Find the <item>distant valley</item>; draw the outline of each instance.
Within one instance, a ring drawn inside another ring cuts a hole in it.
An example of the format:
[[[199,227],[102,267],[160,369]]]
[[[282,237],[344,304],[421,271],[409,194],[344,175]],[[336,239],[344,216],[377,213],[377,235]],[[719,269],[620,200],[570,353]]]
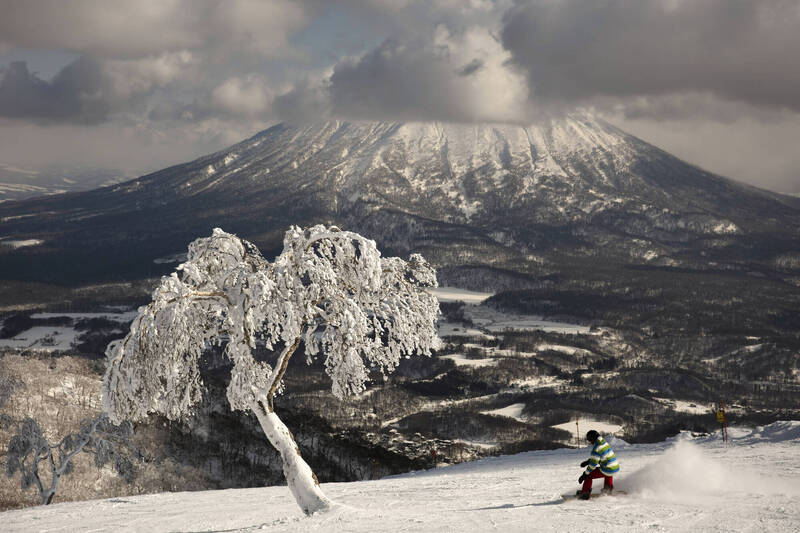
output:
[[[0,163],[0,202],[26,199],[69,192],[85,191],[121,182],[126,179],[120,172],[110,170],[73,168],[40,170],[26,169]]]

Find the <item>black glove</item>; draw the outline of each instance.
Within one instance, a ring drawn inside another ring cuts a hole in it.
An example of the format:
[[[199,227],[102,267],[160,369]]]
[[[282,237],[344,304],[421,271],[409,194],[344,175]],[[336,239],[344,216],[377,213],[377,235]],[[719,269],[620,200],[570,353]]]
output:
[[[578,480],[578,483],[582,484],[587,477],[587,476],[585,473],[581,475]]]
[[[591,462],[588,460],[586,460],[579,464],[583,468],[584,468]]]

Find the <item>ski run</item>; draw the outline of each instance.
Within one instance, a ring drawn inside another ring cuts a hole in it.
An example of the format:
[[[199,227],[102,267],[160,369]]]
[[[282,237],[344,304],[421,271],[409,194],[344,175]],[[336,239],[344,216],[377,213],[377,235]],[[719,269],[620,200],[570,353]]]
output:
[[[336,503],[331,511],[306,517],[285,487],[156,494],[81,502],[61,503],[0,513],[1,530],[12,532],[137,531],[158,532],[235,532],[262,531],[285,532],[491,532],[556,531],[561,532],[720,531],[795,532],[800,524],[800,422],[792,421],[754,428],[729,428],[730,441],[724,444],[717,435],[696,437],[685,432],[663,443],[631,445],[609,436],[623,470],[615,479],[616,489],[628,494],[594,498],[589,501],[564,500],[561,495],[578,489],[579,463],[588,457],[589,448],[527,452],[371,481],[323,484],[323,491]]]

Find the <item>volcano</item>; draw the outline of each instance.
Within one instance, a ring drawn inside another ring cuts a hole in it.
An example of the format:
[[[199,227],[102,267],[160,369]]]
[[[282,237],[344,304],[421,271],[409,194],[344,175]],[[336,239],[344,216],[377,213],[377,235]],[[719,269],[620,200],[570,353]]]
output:
[[[72,283],[153,276],[171,269],[188,242],[219,227],[255,242],[268,255],[278,251],[286,227],[323,222],[364,233],[389,254],[421,251],[439,267],[445,277],[462,277],[468,269],[495,289],[525,277],[541,277],[587,258],[599,264],[724,271],[774,275],[775,261],[800,265],[800,205],[798,199],[750,187],[690,165],[590,114],[580,113],[531,125],[370,122],[331,122],[299,126],[279,124],[227,149],[120,184],[94,190],[0,204],[1,235],[5,241],[37,243],[31,246],[0,246],[0,279]]]

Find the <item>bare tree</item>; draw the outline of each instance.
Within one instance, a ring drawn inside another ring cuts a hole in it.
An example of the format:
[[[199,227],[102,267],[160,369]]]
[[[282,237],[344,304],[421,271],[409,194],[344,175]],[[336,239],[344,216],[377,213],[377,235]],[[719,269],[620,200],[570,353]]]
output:
[[[404,355],[427,354],[440,343],[435,328],[439,302],[423,288],[436,285],[435,272],[418,253],[406,261],[399,258],[382,258],[374,242],[354,233],[319,225],[305,230],[292,226],[285,235],[283,252],[271,263],[265,260],[254,245],[216,228],[211,237],[198,239],[189,245],[188,259],[171,276],[163,278],[149,305],[141,308],[126,338],[111,343],[107,350],[108,366],[103,385],[103,408],[115,420],[138,420],[154,411],[174,420],[187,417],[204,392],[198,362],[208,343],[227,342],[224,353],[233,363],[227,397],[232,409],[253,410],[270,442],[281,455],[287,483],[302,510],[307,514],[328,509],[330,505],[309,465],[302,459],[292,434],[274,412],[273,399],[282,389],[282,381],[290,359],[302,342],[309,360],[324,354],[325,369],[332,382],[332,393],[339,397],[364,391],[371,370],[385,374],[394,370]],[[278,354],[273,366],[252,356],[258,340]]]
[[[18,378],[4,371],[0,375],[0,408],[4,407],[11,398],[15,390],[23,385]]]
[[[71,473],[74,468],[73,460],[80,452],[92,454],[94,458],[94,464],[99,468],[111,463],[117,473],[130,482],[135,474],[134,464],[123,451],[129,443],[132,429],[129,423],[116,426],[110,423],[106,415],[102,414],[95,418],[82,420],[79,431],[67,435],[55,444],[49,442],[37,421],[31,418],[26,418],[21,422],[15,423],[5,415],[1,422],[5,425],[16,425],[16,432],[9,442],[7,456],[7,475],[12,478],[18,471],[21,475],[21,486],[23,490],[34,487],[38,490],[42,506],[52,503],[62,477]]]

